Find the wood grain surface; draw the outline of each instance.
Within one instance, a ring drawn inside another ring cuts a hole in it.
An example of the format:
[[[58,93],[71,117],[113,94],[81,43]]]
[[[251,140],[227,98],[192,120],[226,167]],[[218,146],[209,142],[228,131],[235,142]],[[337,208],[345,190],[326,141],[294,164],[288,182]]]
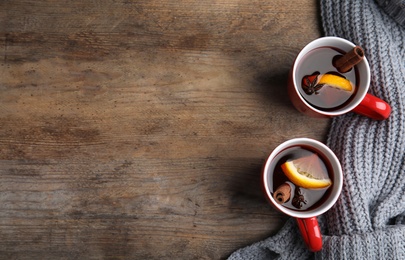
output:
[[[237,249],[275,234],[287,219],[267,204],[260,188],[260,171],[265,158],[279,143],[294,137],[309,137],[325,141],[329,120],[309,118],[300,114],[292,107],[286,92],[287,74],[295,56],[305,44],[321,35],[317,1],[212,0],[204,1],[180,0],[113,0],[107,1],[1,0],[0,8],[0,259],[224,259]]]

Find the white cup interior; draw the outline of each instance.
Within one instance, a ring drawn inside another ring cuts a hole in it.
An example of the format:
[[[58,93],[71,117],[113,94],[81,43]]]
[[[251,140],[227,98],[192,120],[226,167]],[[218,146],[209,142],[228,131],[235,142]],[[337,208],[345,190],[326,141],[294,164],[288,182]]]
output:
[[[322,47],[334,47],[346,52],[348,52],[356,46],[353,43],[345,39],[337,37],[333,37],[325,37],[319,38],[313,41],[308,44],[301,50],[296,59],[293,66],[292,70],[292,74],[294,85],[295,90],[303,103],[310,109],[315,111],[320,114],[328,116],[335,116],[343,114],[348,112],[352,110],[359,105],[364,98],[367,93],[370,83],[370,71],[368,62],[365,56],[362,61],[356,65],[358,69],[359,73],[359,88],[356,93],[353,99],[344,106],[332,111],[325,111],[317,108],[313,106],[308,102],[304,98],[300,93],[298,88],[301,87],[301,79],[296,76],[299,69],[298,65],[308,52],[314,49]]]
[[[263,181],[266,194],[271,203],[280,211],[290,216],[298,218],[308,218],[320,215],[330,209],[336,202],[341,192],[343,183],[343,177],[340,163],[336,156],[327,146],[320,142],[309,138],[295,138],[297,139],[292,139],[285,142],[276,147],[270,155],[267,160],[263,170]],[[278,162],[274,161],[274,159],[279,153],[288,148],[294,146],[301,146],[311,147],[315,150],[323,155],[329,161],[333,175],[333,182],[330,193],[325,201],[320,205],[312,209],[302,211],[290,209],[276,202],[272,195],[273,191],[273,187],[272,172],[269,172],[274,168],[271,166]]]

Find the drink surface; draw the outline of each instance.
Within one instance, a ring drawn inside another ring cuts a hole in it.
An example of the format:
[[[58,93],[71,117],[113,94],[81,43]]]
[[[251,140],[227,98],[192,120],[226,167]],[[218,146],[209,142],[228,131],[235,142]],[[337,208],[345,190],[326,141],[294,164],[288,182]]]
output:
[[[279,186],[285,183],[289,184],[291,188],[291,196],[289,200],[282,204],[283,206],[293,210],[299,210],[301,211],[315,208],[324,201],[327,197],[329,193],[328,192],[331,188],[331,186],[327,188],[319,189],[309,189],[298,186],[291,182],[288,178],[284,173],[282,169],[281,165],[288,161],[294,160],[302,158],[306,158],[313,157],[314,154],[319,160],[317,163],[327,175],[331,177],[327,165],[321,158],[317,153],[311,150],[306,147],[299,146],[295,146],[286,149],[277,155],[274,160],[277,162],[273,167],[269,169],[271,173],[268,177],[272,179],[272,192],[274,193]]]
[[[358,82],[357,78],[357,69],[356,67],[345,73],[339,73],[333,63],[334,59],[342,56],[343,52],[337,49],[330,47],[320,47],[309,52],[299,61],[296,78],[300,80],[298,89],[300,93],[306,101],[316,108],[323,110],[335,110],[349,102],[356,91]],[[318,84],[324,75],[328,75],[328,78],[334,80],[329,83]],[[305,90],[305,85],[313,83],[315,88],[312,93]],[[353,88],[347,88],[346,85],[350,83]],[[317,77],[311,77],[311,75],[320,75]],[[339,86],[338,87],[334,86],[334,83]]]

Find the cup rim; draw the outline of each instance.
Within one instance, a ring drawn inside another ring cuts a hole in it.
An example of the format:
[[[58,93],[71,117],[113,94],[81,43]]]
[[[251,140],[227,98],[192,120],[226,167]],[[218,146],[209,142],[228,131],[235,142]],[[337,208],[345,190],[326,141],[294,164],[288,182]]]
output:
[[[341,165],[337,157],[329,147],[317,140],[309,138],[295,138],[286,141],[278,145],[271,153],[268,157],[263,168],[262,181],[267,199],[280,211],[290,216],[298,218],[306,218],[315,217],[320,215],[324,213],[328,210],[335,204],[339,197],[341,193],[343,185],[343,177]],[[334,172],[334,183],[337,179],[341,182],[333,184],[334,193],[330,195],[326,202],[321,206],[314,209],[302,211],[296,211],[285,207],[281,205],[276,202],[271,194],[270,184],[267,180],[270,173],[269,170],[271,163],[276,156],[285,149],[297,145],[305,145],[313,147],[320,152],[326,157],[327,157],[331,164]]]
[[[370,84],[370,70],[368,61],[365,56],[359,64],[360,65],[364,66],[364,73],[366,73],[365,77],[366,81],[360,84],[365,86],[361,91],[356,93],[357,97],[344,107],[337,110],[327,111],[319,109],[310,104],[302,95],[298,89],[298,86],[296,76],[296,72],[298,63],[305,55],[310,50],[314,49],[312,46],[320,42],[324,42],[337,41],[341,43],[345,44],[349,47],[355,47],[356,45],[350,41],[346,39],[340,37],[332,36],[324,36],[316,39],[310,42],[302,48],[294,61],[292,69],[292,82],[295,91],[297,95],[303,104],[308,108],[319,114],[330,117],[331,116],[338,116],[349,112],[359,105],[366,95],[368,91]],[[331,46],[330,44],[328,45],[327,44],[321,46]]]

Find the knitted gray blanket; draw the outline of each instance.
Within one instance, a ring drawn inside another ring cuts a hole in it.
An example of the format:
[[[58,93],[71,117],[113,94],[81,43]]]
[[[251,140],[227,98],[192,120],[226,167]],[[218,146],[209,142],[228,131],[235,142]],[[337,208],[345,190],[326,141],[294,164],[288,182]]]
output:
[[[328,135],[327,144],[336,154],[341,162],[345,180],[341,196],[333,208],[319,218],[324,245],[320,252],[314,253],[307,250],[300,236],[295,220],[290,219],[280,231],[274,236],[234,252],[228,259],[380,259],[405,259],[405,0],[320,0],[322,24],[325,35],[345,38],[364,48],[370,65],[372,75],[370,93],[388,102],[392,108],[392,113],[389,119],[384,121],[377,121],[351,113],[334,118]]]

